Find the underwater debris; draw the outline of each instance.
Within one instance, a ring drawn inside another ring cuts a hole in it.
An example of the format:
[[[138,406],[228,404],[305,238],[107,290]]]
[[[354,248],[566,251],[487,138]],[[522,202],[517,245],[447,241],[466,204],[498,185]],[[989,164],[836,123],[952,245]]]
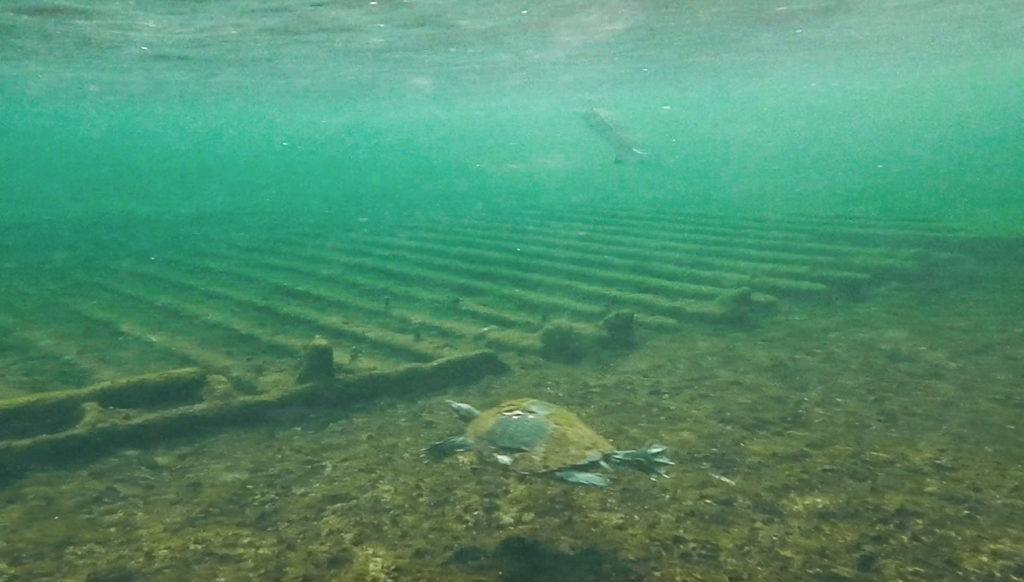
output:
[[[726,321],[739,322],[747,320],[755,306],[752,290],[748,287],[742,287],[724,292],[715,299],[714,304],[719,311],[721,318]]]
[[[297,378],[299,384],[322,383],[329,382],[334,376],[333,348],[327,339],[317,335],[305,348],[304,357],[302,368]]]
[[[541,343],[540,354],[545,359],[569,363],[576,363],[583,359],[587,351],[583,336],[568,320],[560,319],[552,322],[540,332],[540,339]]]
[[[92,401],[82,403],[81,407],[82,417],[78,424],[80,430],[89,430],[121,424],[132,421],[135,416],[134,411],[103,406],[97,402]]]
[[[349,353],[349,365],[354,366],[358,361],[362,355],[363,351],[361,347],[357,345],[353,344],[350,348]]]
[[[211,374],[206,379],[206,383],[202,390],[202,401],[208,403],[223,402],[235,399],[240,394],[234,387],[228,378],[222,375],[216,374]]]
[[[459,296],[451,296],[445,299],[445,306],[448,310],[453,311],[460,311],[463,307],[463,298]]]
[[[607,334],[604,343],[610,347],[623,348],[630,348],[635,346],[636,342],[636,316],[635,312],[623,310],[615,312],[609,315],[602,320],[601,325]]]

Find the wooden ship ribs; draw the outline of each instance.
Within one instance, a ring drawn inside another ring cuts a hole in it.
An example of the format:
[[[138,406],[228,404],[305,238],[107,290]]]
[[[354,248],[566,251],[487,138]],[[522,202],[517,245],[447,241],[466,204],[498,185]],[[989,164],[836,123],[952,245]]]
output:
[[[564,212],[537,209],[510,213],[450,215],[395,223],[310,224],[225,233],[213,228],[192,237],[202,243],[151,244],[144,252],[132,248],[136,241],[105,232],[82,258],[26,257],[4,265],[0,393],[0,473],[71,457],[86,449],[101,450],[266,416],[267,411],[306,402],[343,406],[353,401],[383,396],[410,395],[506,370],[502,355],[585,356],[587,349],[632,348],[635,333],[673,332],[688,326],[751,325],[780,307],[862,296],[878,286],[909,278],[926,277],[958,256],[948,250],[961,234],[927,220],[798,217],[744,217],[604,209]],[[330,374],[300,369],[315,336],[330,345],[334,363]],[[17,242],[4,240],[4,254],[17,257]],[[581,352],[559,352],[568,336]]]

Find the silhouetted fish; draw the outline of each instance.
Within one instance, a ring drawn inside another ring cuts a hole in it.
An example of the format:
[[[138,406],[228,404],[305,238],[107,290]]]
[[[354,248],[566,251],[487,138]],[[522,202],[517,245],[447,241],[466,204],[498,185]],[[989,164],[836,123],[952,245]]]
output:
[[[639,149],[620,131],[610,122],[604,112],[593,108],[583,114],[584,119],[589,127],[600,137],[612,147],[615,153],[615,163],[622,163],[633,162],[648,157],[650,154]]]

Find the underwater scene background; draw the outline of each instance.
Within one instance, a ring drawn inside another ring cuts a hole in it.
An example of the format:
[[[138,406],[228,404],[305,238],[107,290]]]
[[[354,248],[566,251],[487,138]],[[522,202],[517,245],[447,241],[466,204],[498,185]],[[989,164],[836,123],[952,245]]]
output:
[[[557,1],[343,0],[8,2],[0,12],[0,581],[269,580],[309,581],[932,580],[1024,580],[1023,295],[1024,145],[1024,6],[1015,1]],[[465,433],[482,452],[486,439],[451,413],[449,399],[487,410],[516,398],[537,398],[566,408],[599,435],[571,426],[539,447],[435,458],[429,445]],[[601,436],[620,449],[666,446],[666,476],[601,466],[592,455]],[[604,472],[608,487],[572,485],[556,478],[563,469]],[[543,458],[526,471],[512,459],[525,453]]]

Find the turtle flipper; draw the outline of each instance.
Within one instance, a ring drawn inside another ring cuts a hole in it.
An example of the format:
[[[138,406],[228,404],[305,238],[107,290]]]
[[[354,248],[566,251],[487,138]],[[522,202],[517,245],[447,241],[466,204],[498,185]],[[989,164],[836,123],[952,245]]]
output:
[[[666,476],[664,471],[665,466],[675,464],[665,456],[666,447],[658,444],[651,444],[647,449],[615,451],[607,458],[611,461],[649,474],[653,477]]]
[[[425,448],[424,452],[435,458],[443,458],[461,452],[472,450],[472,445],[468,438],[460,435],[448,438],[432,444]]]
[[[583,471],[569,470],[554,472],[553,476],[560,480],[571,484],[588,486],[607,487],[610,483],[610,478],[606,475],[600,473]]]

